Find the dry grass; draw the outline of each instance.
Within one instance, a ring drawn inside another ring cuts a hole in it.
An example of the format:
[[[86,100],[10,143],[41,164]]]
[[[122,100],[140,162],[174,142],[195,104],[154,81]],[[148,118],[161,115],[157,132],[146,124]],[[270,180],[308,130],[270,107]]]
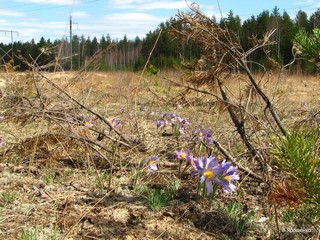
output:
[[[231,197],[220,195],[216,197],[216,203],[226,204],[231,201],[241,202],[247,210],[255,211],[254,219],[250,221],[251,228],[240,233],[234,218],[224,212],[213,210],[208,200],[195,201],[195,187],[189,176],[181,180],[181,186],[175,197],[165,209],[154,212],[149,209],[145,198],[135,191],[135,179],[142,187],[157,183],[163,186],[176,176],[177,164],[174,158],[174,150],[178,150],[179,143],[170,135],[164,136],[159,133],[155,124],[160,112],[173,112],[191,121],[193,126],[199,125],[212,130],[215,138],[222,143],[241,165],[264,177],[265,172],[249,157],[238,136],[218,92],[211,86],[204,86],[191,90],[177,84],[191,85],[181,81],[179,73],[162,73],[158,76],[146,76],[125,72],[109,73],[89,72],[85,74],[69,73],[22,74],[14,72],[1,72],[0,77],[1,96],[0,103],[0,115],[4,117],[0,124],[0,136],[4,137],[5,143],[0,150],[1,165],[0,236],[7,239],[29,239],[21,236],[34,232],[41,239],[220,239],[227,236],[231,239],[276,237],[276,229],[272,220],[273,214],[268,201],[267,183],[259,183],[242,173],[237,193]],[[313,116],[319,109],[319,77],[275,75],[256,76],[262,89],[270,96],[285,124],[290,127]],[[248,133],[258,148],[270,148],[268,136],[270,131],[267,120],[262,120],[264,103],[255,93],[243,75],[231,75],[223,81],[235,108],[239,102],[248,103]],[[150,155],[161,155],[162,164],[158,181],[145,174],[145,163]],[[122,123],[113,130],[108,124],[115,117]],[[90,127],[84,125],[85,120],[94,120],[94,125]],[[272,171],[277,170],[270,159],[269,164]],[[265,223],[258,222],[263,217],[270,217]],[[56,83],[65,93],[49,83]],[[140,105],[146,106],[146,111],[140,111]],[[173,80],[179,84],[170,83],[166,79]],[[69,98],[73,96],[81,105]],[[214,95],[205,94],[201,91],[208,91]],[[138,173],[142,174],[141,180],[137,178]]]

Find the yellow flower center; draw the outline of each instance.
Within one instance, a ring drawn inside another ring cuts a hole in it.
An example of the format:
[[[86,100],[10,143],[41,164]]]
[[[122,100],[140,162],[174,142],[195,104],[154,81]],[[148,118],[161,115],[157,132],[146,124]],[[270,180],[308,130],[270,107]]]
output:
[[[185,154],[187,153],[182,152],[184,153],[180,153],[182,154],[180,155],[182,159],[185,159],[187,155]]]
[[[204,175],[206,179],[212,179],[214,177],[214,173],[210,170],[208,170],[204,172]]]
[[[203,136],[203,132],[199,132],[199,136],[202,137]]]
[[[227,176],[223,178],[228,181],[230,184],[231,180],[231,176]]]
[[[150,160],[149,162],[149,166],[153,165],[155,162],[154,160]]]

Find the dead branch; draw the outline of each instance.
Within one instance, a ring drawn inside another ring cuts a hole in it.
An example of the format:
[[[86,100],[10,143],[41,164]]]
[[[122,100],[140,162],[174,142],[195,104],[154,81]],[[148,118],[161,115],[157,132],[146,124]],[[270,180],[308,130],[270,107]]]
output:
[[[259,86],[247,64],[247,60],[248,55],[260,48],[263,48],[274,43],[269,41],[269,40],[274,31],[271,31],[265,34],[263,40],[257,42],[254,47],[246,52],[243,51],[237,39],[233,38],[229,31],[220,28],[213,23],[211,19],[202,14],[198,6],[190,5],[191,13],[186,14],[184,13],[178,13],[181,23],[189,26],[189,31],[179,32],[177,33],[188,35],[189,38],[193,38],[203,44],[203,55],[202,59],[206,60],[206,64],[211,71],[207,71],[206,79],[214,79],[229,69],[229,68],[234,69],[237,65],[244,70],[255,89],[266,104],[266,109],[269,110],[277,125],[284,136],[286,136],[287,132],[278,115],[271,101]],[[220,56],[220,60],[216,60],[219,58]]]
[[[247,174],[251,177],[259,181],[260,182],[264,182],[264,179],[259,176],[250,170],[246,168],[241,166],[232,156],[219,142],[214,139],[213,138],[213,143],[220,152],[230,161],[235,165],[243,172]]]
[[[265,161],[261,155],[251,143],[247,137],[247,134],[246,134],[244,125],[245,123],[244,119],[239,120],[238,116],[237,115],[234,111],[230,104],[228,104],[227,107],[230,117],[234,124],[242,140],[252,156],[253,157],[258,159],[263,169],[265,169]],[[223,100],[227,103],[231,102],[228,98],[227,94],[220,79],[219,78],[217,79],[220,91],[222,95]]]

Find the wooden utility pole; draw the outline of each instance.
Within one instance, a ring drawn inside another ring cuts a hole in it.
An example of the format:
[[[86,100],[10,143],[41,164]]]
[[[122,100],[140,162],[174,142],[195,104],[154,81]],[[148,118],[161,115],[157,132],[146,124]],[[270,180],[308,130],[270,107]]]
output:
[[[13,44],[13,33],[16,33],[18,37],[19,32],[18,34],[18,31],[6,30],[0,30],[0,32],[4,32],[5,34],[7,33],[11,33],[11,46],[12,44],[11,49],[11,55],[12,61],[14,64],[14,59]]]

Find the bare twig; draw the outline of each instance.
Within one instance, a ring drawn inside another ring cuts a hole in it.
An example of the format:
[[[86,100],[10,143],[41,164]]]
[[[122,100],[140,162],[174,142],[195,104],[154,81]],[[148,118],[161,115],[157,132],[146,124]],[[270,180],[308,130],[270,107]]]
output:
[[[114,128],[112,124],[98,113],[94,111],[90,108],[81,103],[75,98],[58,85],[45,76],[40,72],[37,73],[44,79],[52,86],[61,92],[74,102],[79,105],[79,106],[95,116],[103,122],[109,126],[110,130],[113,130],[116,134],[120,136],[121,140],[128,144],[130,144],[129,140],[126,139],[118,130]]]
[[[217,141],[214,138],[213,143],[216,147],[227,159],[228,160],[238,167],[241,171],[247,174],[251,177],[259,181],[260,182],[264,182],[264,179],[259,176],[250,170],[246,168],[241,166],[236,159],[234,159],[230,153]]]
[[[244,127],[245,122],[244,119],[239,120],[238,116],[237,116],[232,107],[228,104],[227,107],[230,117],[234,124],[237,129],[237,131],[245,145],[248,149],[250,153],[253,157],[258,159],[262,167],[265,169],[265,161],[263,157],[261,155],[251,143],[247,137],[247,135],[245,131],[245,125]],[[230,101],[225,90],[221,80],[219,78],[217,79],[220,91],[222,95],[224,101],[227,103],[231,102]]]

